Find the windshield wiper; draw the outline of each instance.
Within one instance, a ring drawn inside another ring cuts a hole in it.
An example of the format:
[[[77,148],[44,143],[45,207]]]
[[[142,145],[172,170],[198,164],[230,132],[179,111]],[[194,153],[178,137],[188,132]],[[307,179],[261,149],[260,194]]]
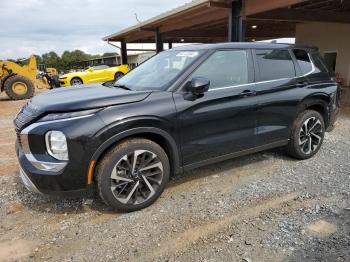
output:
[[[122,89],[131,91],[132,90],[128,87],[124,85],[119,84],[115,84],[117,85],[114,85],[114,87],[121,88]]]

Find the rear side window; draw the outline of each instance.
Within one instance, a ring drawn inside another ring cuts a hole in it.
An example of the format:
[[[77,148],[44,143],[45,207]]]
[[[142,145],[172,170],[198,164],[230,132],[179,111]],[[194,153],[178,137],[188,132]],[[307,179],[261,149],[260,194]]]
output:
[[[327,74],[328,70],[323,60],[323,59],[319,53],[312,53],[312,57],[315,67],[315,72],[317,73],[322,72],[326,72]]]
[[[295,77],[295,70],[293,61],[290,54],[288,50],[280,49],[272,49],[270,50],[256,50],[256,55],[257,61],[260,71],[260,81],[264,81]]]
[[[217,88],[234,86],[243,84],[247,84],[249,82],[248,71],[248,56],[246,50],[227,50],[223,51],[217,51],[213,54],[205,61],[192,73],[191,78],[198,77],[204,77],[210,79],[210,85],[209,89],[217,89]]]
[[[310,58],[306,51],[302,49],[294,49],[293,52],[294,55],[297,60],[298,63],[301,69],[303,75],[310,73],[312,70],[312,64],[310,60]]]

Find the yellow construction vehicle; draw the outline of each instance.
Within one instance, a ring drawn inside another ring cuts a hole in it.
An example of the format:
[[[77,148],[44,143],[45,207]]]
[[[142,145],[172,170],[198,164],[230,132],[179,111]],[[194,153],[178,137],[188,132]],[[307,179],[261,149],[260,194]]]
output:
[[[58,75],[58,72],[56,68],[46,68],[46,72],[47,72],[49,76],[53,77]]]
[[[13,100],[27,99],[33,96],[35,91],[35,87],[42,88],[53,88],[54,84],[51,77],[47,72],[38,77],[37,76],[37,64],[36,59],[34,55],[32,55],[29,60],[28,65],[22,66],[14,62],[8,61],[0,61],[0,92],[5,91],[8,96]]]

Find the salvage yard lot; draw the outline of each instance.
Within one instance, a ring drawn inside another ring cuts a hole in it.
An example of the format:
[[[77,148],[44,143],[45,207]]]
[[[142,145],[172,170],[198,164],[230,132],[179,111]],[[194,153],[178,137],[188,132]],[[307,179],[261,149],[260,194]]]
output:
[[[303,161],[296,161],[284,155],[282,149],[268,151],[227,161],[195,170],[174,178],[158,201],[147,209],[131,213],[113,213],[98,198],[90,199],[66,199],[32,194],[23,187],[18,177],[18,167],[14,149],[15,136],[12,120],[25,101],[8,101],[4,96],[0,96],[0,137],[0,261],[12,261],[18,259],[24,261],[208,261],[350,261],[350,108],[343,108],[335,130],[326,134],[324,144],[319,153],[311,159]]]

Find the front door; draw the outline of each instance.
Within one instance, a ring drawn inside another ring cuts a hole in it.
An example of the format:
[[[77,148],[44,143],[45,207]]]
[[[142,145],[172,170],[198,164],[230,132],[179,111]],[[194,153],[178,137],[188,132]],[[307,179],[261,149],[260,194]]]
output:
[[[249,50],[217,50],[208,58],[189,76],[188,81],[196,77],[204,77],[210,79],[210,86],[208,91],[203,96],[193,100],[187,99],[186,91],[174,93],[174,98],[178,114],[178,126],[180,134],[183,162],[184,166],[200,164],[200,162],[227,155],[253,147],[254,147],[254,132],[256,117],[256,110],[257,100],[255,96],[255,86],[253,82],[253,69],[251,61],[251,54]]]
[[[90,83],[97,83],[105,81],[105,77],[107,68],[104,67],[106,66],[96,66],[87,76],[89,84]]]

